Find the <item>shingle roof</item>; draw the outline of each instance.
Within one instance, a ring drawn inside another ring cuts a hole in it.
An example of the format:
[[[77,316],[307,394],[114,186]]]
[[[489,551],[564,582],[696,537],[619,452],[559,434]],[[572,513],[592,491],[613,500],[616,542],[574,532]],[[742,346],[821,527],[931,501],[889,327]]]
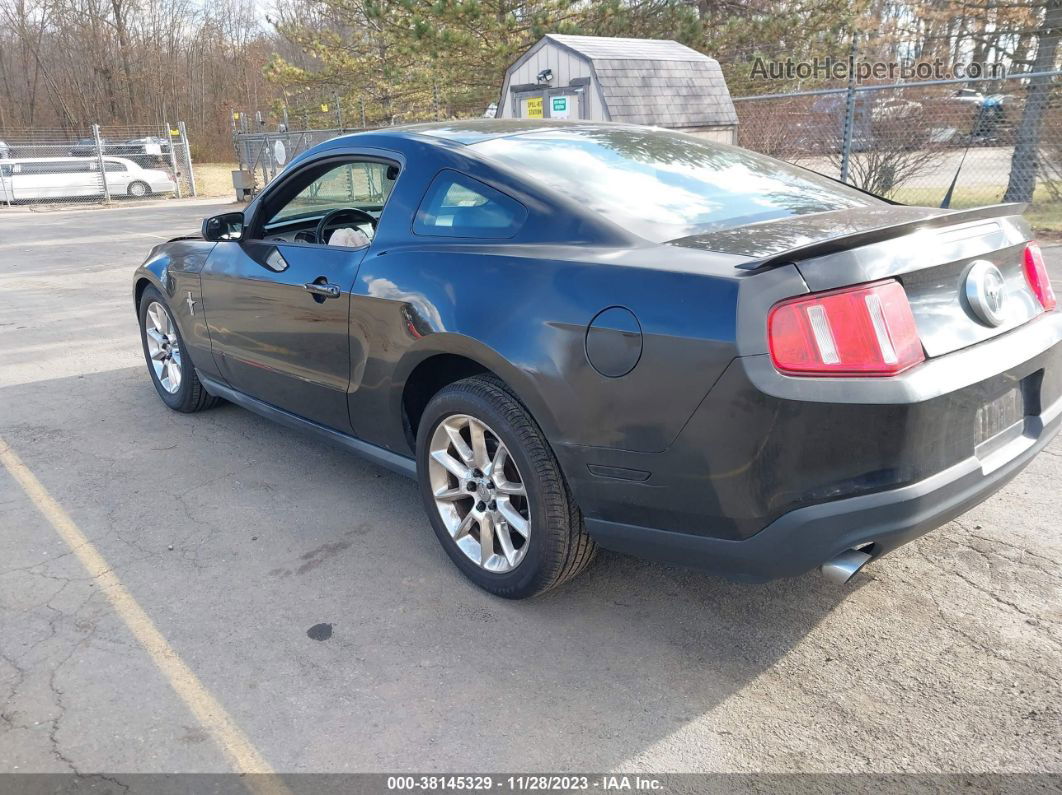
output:
[[[549,39],[578,52],[591,59],[632,59],[655,60],[677,60],[681,61],[707,59],[703,54],[672,40],[664,40],[633,38],[621,38],[556,34],[546,34],[545,38]]]
[[[591,61],[612,121],[673,127],[692,127],[737,124],[737,116],[718,61],[674,41],[547,34],[546,38],[583,56]]]

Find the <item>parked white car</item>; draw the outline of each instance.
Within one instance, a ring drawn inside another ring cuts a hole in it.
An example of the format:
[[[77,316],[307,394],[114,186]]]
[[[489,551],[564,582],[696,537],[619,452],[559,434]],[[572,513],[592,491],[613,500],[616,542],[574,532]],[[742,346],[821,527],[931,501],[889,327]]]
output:
[[[0,159],[0,203],[17,201],[59,199],[102,196],[104,191],[97,157],[56,157],[52,158],[16,158]],[[162,170],[145,169],[129,159],[105,156],[103,160],[107,188],[112,197],[127,195],[137,197],[173,192],[176,186],[168,174]]]

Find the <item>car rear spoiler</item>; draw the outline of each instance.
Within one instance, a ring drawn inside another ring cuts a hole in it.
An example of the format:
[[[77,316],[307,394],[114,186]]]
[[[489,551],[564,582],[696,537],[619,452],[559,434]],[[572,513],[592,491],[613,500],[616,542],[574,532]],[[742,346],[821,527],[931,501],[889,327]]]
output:
[[[966,210],[948,212],[941,215],[874,228],[843,235],[792,248],[766,257],[748,261],[735,267],[749,271],[760,271],[772,268],[904,236],[920,230],[933,229],[994,218],[1021,215],[1027,207],[1027,203],[1003,203]]]

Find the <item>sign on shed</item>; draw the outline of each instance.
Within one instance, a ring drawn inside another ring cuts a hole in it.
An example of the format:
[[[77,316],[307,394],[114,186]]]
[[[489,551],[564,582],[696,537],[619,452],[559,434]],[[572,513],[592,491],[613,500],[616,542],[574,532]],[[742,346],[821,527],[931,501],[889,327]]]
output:
[[[544,118],[543,107],[543,99],[540,97],[532,97],[525,100],[524,110],[523,114],[525,118]]]

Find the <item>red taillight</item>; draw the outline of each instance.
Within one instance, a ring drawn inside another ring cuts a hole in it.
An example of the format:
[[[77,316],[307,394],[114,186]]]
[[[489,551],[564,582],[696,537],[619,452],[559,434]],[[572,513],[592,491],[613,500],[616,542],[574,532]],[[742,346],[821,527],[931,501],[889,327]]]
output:
[[[833,291],[786,300],[774,306],[768,315],[768,338],[771,356],[779,370],[796,375],[880,376],[895,375],[923,361],[924,355],[912,312],[904,289],[897,281],[889,280],[870,285]]]
[[[1046,267],[1041,250],[1035,242],[1030,242],[1024,252],[1024,272],[1026,280],[1046,312],[1055,309],[1057,303],[1056,298]]]

